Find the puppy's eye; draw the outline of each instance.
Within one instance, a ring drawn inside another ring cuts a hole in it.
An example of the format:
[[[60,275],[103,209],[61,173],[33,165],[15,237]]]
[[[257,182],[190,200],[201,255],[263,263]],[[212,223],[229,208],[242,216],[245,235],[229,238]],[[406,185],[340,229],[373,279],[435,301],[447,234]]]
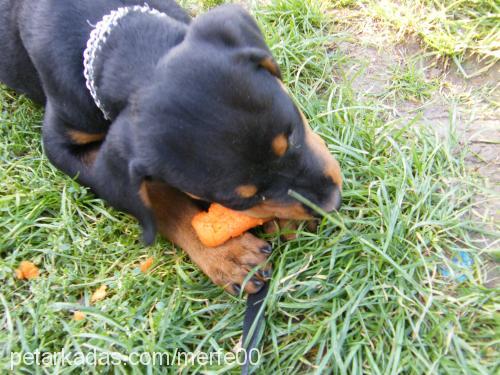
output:
[[[284,133],[280,133],[273,138],[271,146],[273,152],[276,156],[280,157],[284,155],[288,149],[289,146],[288,135]]]

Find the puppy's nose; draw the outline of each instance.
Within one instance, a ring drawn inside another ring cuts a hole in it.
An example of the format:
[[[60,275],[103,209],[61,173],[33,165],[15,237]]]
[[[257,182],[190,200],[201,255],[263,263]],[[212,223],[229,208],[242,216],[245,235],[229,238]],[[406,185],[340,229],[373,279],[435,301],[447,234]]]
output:
[[[335,187],[323,204],[321,206],[322,209],[327,212],[338,211],[340,210],[342,199],[340,189],[337,187]]]

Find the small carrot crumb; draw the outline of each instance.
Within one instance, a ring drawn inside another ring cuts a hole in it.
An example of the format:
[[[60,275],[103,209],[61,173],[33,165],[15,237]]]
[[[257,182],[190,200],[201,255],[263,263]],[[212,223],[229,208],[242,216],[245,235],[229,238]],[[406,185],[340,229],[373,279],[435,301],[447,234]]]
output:
[[[27,280],[37,278],[39,275],[39,269],[32,262],[28,261],[22,261],[19,266],[19,268],[15,270],[15,274],[17,278],[21,280],[25,279]]]
[[[148,272],[148,271],[152,265],[154,261],[154,257],[150,257],[145,260],[145,261],[140,264],[140,271],[144,273]]]
[[[107,293],[106,292],[107,287],[106,285],[102,285],[96,290],[95,290],[91,297],[91,303],[93,303],[97,301],[99,301],[105,298]]]
[[[78,310],[76,310],[73,315],[73,319],[77,321],[80,321],[85,319],[85,313],[82,312]]]

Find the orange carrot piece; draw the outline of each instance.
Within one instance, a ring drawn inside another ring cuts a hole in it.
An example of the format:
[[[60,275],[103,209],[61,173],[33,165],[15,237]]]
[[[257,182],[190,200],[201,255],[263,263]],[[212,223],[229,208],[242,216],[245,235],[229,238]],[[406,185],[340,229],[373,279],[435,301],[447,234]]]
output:
[[[147,273],[150,268],[152,265],[154,261],[154,257],[150,257],[145,260],[145,261],[141,263],[139,267],[141,272],[146,273]]]
[[[19,268],[15,270],[16,277],[21,280],[26,279],[28,280],[31,279],[37,278],[39,275],[39,269],[32,262],[28,261],[22,261],[20,264]]]
[[[84,320],[86,315],[82,312],[78,310],[76,310],[75,312],[74,310],[73,318],[74,320],[79,321]]]
[[[216,247],[226,242],[231,238],[239,236],[251,228],[261,225],[268,220],[248,216],[240,212],[232,210],[213,202],[209,208],[208,212],[200,212],[194,216],[191,223],[201,242],[208,247]]]
[[[91,303],[93,303],[102,300],[106,297],[107,293],[106,294],[107,285],[104,284],[99,287],[99,288],[95,290],[91,297]]]

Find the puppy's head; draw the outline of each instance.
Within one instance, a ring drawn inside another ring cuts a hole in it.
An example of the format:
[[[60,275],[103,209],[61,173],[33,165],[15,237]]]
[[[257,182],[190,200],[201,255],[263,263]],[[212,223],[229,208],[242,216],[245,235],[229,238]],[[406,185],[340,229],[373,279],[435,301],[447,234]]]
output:
[[[238,6],[223,6],[215,9],[196,19],[190,26],[183,42],[167,54],[157,65],[154,81],[140,92],[135,117],[138,147],[135,163],[143,176],[161,180],[191,195],[260,217],[274,216],[291,219],[307,219],[312,217],[312,212],[288,195],[290,190],[294,190],[328,212],[339,208],[342,180],[339,166],[320,137],[313,133],[304,117],[288,95],[280,81],[280,71],[264,41],[261,33],[251,16]]]

